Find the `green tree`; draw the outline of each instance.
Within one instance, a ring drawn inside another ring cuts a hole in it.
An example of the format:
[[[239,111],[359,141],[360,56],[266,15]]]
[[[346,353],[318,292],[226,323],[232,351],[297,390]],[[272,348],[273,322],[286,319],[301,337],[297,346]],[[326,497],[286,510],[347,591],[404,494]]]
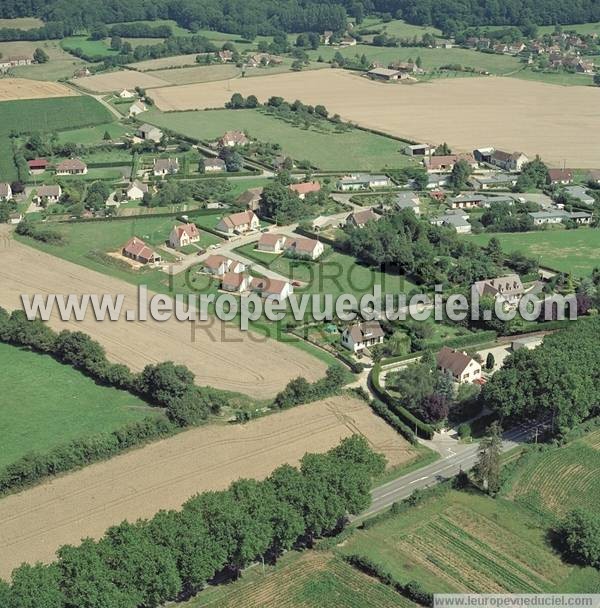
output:
[[[600,518],[597,512],[579,508],[568,513],[557,529],[558,539],[567,558],[575,563],[600,569]]]
[[[500,488],[500,477],[501,455],[502,439],[501,435],[502,431],[499,423],[494,421],[487,430],[487,434],[480,442],[478,459],[473,471],[473,477],[483,490],[492,495],[496,495]]]
[[[35,63],[42,64],[48,62],[49,58],[48,54],[42,49],[40,48],[36,48],[33,55],[33,59]]]
[[[495,363],[495,359],[493,353],[489,352],[486,358],[486,369],[491,371],[494,367]]]
[[[54,564],[48,566],[38,563],[34,565],[23,564],[13,572],[10,600],[7,604],[1,604],[7,608],[63,608],[65,598],[60,588],[59,568]]]
[[[472,173],[472,169],[468,162],[463,159],[460,159],[455,163],[451,172],[449,180],[452,187],[456,190],[464,189],[467,185],[468,180]]]
[[[596,72],[598,73],[594,74],[593,81],[596,86],[600,86],[600,73]]]

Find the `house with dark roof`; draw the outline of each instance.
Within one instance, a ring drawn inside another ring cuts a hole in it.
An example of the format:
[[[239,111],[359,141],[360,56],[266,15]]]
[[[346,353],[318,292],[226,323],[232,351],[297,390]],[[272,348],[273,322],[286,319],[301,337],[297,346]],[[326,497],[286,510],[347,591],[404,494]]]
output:
[[[62,195],[62,190],[60,185],[42,185],[37,188],[35,195],[32,199],[36,204],[40,205],[45,200],[48,204],[57,203]]]
[[[37,158],[39,159],[34,159],[27,161],[28,166],[30,174],[34,175],[35,174],[39,174],[44,172],[47,168],[49,164],[48,160],[44,158]]]
[[[443,347],[438,353],[436,359],[437,367],[441,372],[450,374],[455,382],[460,384],[465,383],[471,383],[481,378],[481,365],[474,359],[465,352],[452,349],[448,347]]]
[[[207,158],[203,160],[204,164],[204,170],[206,173],[221,172],[226,171],[226,164],[224,160],[220,158]]]
[[[236,199],[236,203],[244,206],[248,209],[255,211],[259,208],[263,189],[262,187],[258,187],[249,189],[244,192]]]
[[[474,283],[474,287],[480,297],[490,297],[494,299],[500,299],[503,303],[513,307],[517,306],[525,291],[520,277],[516,274],[478,281]]]
[[[558,169],[548,169],[548,180],[550,184],[555,185],[567,185],[573,183],[573,170],[564,168],[562,169]]]
[[[342,346],[355,353],[362,351],[366,348],[382,343],[385,335],[380,323],[376,321],[368,321],[352,325],[344,329],[340,338]]]

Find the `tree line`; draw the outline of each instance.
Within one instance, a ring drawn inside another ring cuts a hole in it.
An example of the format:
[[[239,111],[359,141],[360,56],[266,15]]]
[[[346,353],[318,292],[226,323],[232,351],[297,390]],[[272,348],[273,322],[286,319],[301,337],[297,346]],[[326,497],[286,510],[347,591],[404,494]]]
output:
[[[66,545],[57,550],[58,560],[51,564],[22,565],[13,572],[11,585],[0,581],[0,604],[5,608],[102,608],[155,608],[165,602],[185,599],[200,591],[218,574],[226,578],[238,578],[243,569],[258,560],[274,563],[283,552],[294,547],[311,547],[315,539],[342,529],[349,514],[357,514],[369,505],[372,479],[383,472],[386,459],[372,451],[365,439],[355,434],[324,454],[306,454],[297,468],[287,465],[280,466],[264,481],[242,479],[235,482],[225,491],[202,493],[188,500],[180,511],[159,511],[151,520],[140,520],[135,523],[123,522],[110,528],[101,540],[84,539],[79,546]]]

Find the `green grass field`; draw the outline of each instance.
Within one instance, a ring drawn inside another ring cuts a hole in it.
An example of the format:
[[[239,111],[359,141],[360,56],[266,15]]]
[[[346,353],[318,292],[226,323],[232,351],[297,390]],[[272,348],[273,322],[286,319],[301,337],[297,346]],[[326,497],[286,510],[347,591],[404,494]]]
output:
[[[479,245],[484,245],[493,237],[498,238],[505,252],[520,251],[538,260],[540,264],[559,271],[572,273],[579,277],[589,275],[594,267],[599,266],[600,254],[600,230],[591,228],[580,228],[576,230],[552,230],[523,233],[512,233],[482,234],[465,237]]]
[[[64,38],[61,42],[61,47],[67,51],[72,51],[76,49],[81,49],[83,53],[90,56],[105,57],[113,56],[118,54],[118,52],[110,48],[105,40],[91,40],[86,36],[71,36]]]
[[[591,22],[593,23],[575,24],[571,24],[562,26],[562,29],[564,32],[569,31],[575,31],[582,34],[587,34],[596,33],[600,34],[600,22]],[[537,28],[538,32],[538,35],[542,35],[546,33],[552,33],[555,29],[554,24],[549,26],[541,26]]]
[[[93,381],[72,368],[61,364],[48,356],[26,351],[0,342],[0,391],[3,396],[0,408],[0,436],[2,440],[0,451],[0,468],[32,451],[43,452],[74,439],[113,430],[150,414],[158,412],[130,393],[96,385]]]
[[[215,139],[228,130],[240,129],[249,131],[250,136],[264,142],[277,143],[281,145],[283,151],[297,160],[309,159],[311,163],[323,170],[339,171],[352,170],[380,170],[405,166],[413,162],[401,152],[403,144],[396,140],[357,129],[352,129],[342,132],[336,132],[332,123],[321,122],[318,130],[314,127],[307,129],[295,126],[257,110],[217,110],[162,113],[154,108],[143,116],[149,123],[204,140]]]
[[[132,128],[128,128],[117,122],[110,122],[94,126],[62,131],[57,133],[58,139],[61,143],[71,142],[82,145],[97,145],[104,142],[104,135],[107,131],[113,140],[115,140],[134,130]]]
[[[564,72],[537,72],[525,67],[511,75],[512,77],[524,80],[530,80],[565,86],[589,86],[593,84],[593,79],[592,75],[586,74],[580,74]]]
[[[437,36],[441,36],[442,32],[437,28],[429,26],[420,26],[411,24],[399,19],[393,20],[386,23],[380,19],[372,17],[366,17],[363,21],[357,28],[359,33],[363,30],[376,30],[387,33],[390,36],[396,36],[400,38],[412,38],[416,35],[419,39],[426,33],[431,33]],[[365,35],[366,39],[371,35]]]
[[[0,29],[6,28],[15,29],[20,29],[27,30],[41,27],[45,24],[42,20],[34,17],[22,17],[24,18],[4,19],[0,19]]]

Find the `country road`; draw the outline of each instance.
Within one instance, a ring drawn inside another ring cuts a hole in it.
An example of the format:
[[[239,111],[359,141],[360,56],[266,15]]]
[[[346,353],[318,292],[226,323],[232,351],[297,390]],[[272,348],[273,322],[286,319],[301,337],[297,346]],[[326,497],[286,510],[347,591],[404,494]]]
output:
[[[454,476],[462,470],[467,471],[475,465],[478,456],[479,444],[475,443],[470,445],[457,444],[456,448],[465,447],[456,453],[452,453],[444,458],[371,490],[372,500],[371,506],[353,520],[360,520],[378,513],[388,508],[394,503],[406,498],[416,489],[423,489]],[[520,425],[504,433],[502,451],[505,452],[525,442],[534,435],[536,428],[540,428],[542,423]]]

